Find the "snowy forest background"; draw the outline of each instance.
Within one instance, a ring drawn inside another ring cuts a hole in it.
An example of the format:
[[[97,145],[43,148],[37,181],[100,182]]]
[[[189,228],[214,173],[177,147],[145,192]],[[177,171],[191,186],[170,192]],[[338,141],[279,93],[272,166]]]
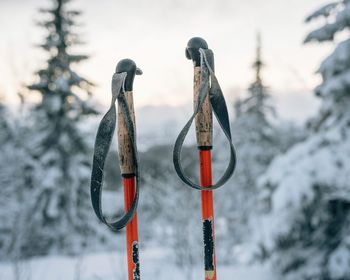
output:
[[[306,17],[306,23],[312,23],[315,29],[306,36],[304,44],[331,42],[334,50],[318,65],[314,65],[321,82],[313,91],[321,103],[318,112],[302,124],[293,120],[286,121],[277,114],[270,87],[262,77],[265,65],[263,37],[256,36],[256,53],[252,53],[251,82],[239,96],[228,96],[234,144],[238,155],[237,171],[228,184],[215,192],[217,258],[220,279],[243,279],[332,280],[350,279],[350,115],[349,111],[350,73],[350,0],[340,0],[321,7]],[[89,56],[76,50],[84,41],[80,34],[82,27],[79,19],[84,9],[71,8],[69,0],[47,0],[48,5],[38,11],[37,25],[47,33],[41,42],[34,42],[42,51],[42,65],[33,76],[32,83],[24,85],[18,92],[16,105],[10,104],[2,93],[0,106],[0,279],[84,279],[125,279],[124,232],[114,234],[97,221],[91,207],[89,190],[93,143],[98,123],[106,107],[94,99],[94,90],[99,86],[80,74],[81,65],[89,63]],[[136,111],[136,121],[141,118],[147,129],[140,127],[138,138],[140,154],[142,188],[139,208],[141,255],[141,274],[144,279],[178,279],[202,279],[201,268],[203,260],[199,197],[198,193],[185,187],[176,176],[172,164],[172,149],[176,135],[190,114],[191,105],[180,107],[146,107]],[[121,182],[115,144],[108,159],[104,199],[105,209],[110,216],[120,215],[122,210]],[[220,175],[227,162],[227,147],[224,138],[217,129],[214,138],[213,165],[215,175]],[[194,177],[198,176],[198,161],[194,140],[187,142],[185,154],[186,171]],[[160,125],[154,122],[163,115],[165,120]],[[147,76],[135,78],[135,83]]]

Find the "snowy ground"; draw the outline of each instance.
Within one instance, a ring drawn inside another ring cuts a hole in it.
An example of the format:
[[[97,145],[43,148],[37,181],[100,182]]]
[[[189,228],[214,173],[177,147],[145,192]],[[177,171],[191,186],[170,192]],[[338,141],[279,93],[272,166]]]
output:
[[[121,254],[104,253],[100,254],[89,255],[79,258],[57,257],[38,258],[34,260],[22,263],[16,265],[12,263],[4,263],[0,264],[0,279],[5,280],[78,280],[127,280],[125,268],[125,256]],[[142,252],[141,275],[142,279],[159,279],[176,280],[174,279],[194,280],[203,279],[203,273],[200,266],[196,267],[191,271],[187,270],[183,276],[184,270],[179,268],[168,262],[170,256],[166,251],[157,249],[148,249]],[[268,268],[256,266],[241,266],[237,267],[223,266],[218,266],[218,279],[223,280],[235,279],[256,280],[273,280]]]

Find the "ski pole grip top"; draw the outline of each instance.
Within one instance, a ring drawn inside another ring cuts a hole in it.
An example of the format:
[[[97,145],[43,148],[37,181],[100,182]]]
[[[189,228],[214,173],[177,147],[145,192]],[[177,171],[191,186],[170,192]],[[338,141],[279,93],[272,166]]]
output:
[[[131,136],[128,130],[127,119],[126,121],[124,110],[128,110],[133,126],[134,130],[133,134],[136,135],[136,127],[134,107],[133,100],[133,83],[135,75],[141,75],[142,71],[138,68],[133,60],[129,59],[122,59],[117,65],[116,69],[116,73],[121,73],[125,72],[127,73],[122,90],[122,94],[124,95],[127,107],[128,108],[122,108],[122,104],[118,101],[118,143],[119,161],[120,165],[121,173],[124,177],[133,176],[135,175],[136,171],[135,159],[133,155],[133,150],[134,144]]]
[[[186,56],[188,59],[193,61],[195,67],[196,66],[200,66],[201,64],[201,56],[199,51],[200,47],[202,49],[208,49],[208,45],[206,41],[203,39],[199,37],[194,37],[189,40],[189,41],[186,48]]]
[[[116,67],[116,73],[121,73],[126,72],[127,74],[125,81],[123,86],[125,91],[132,91],[133,89],[133,84],[135,75],[142,75],[142,70],[137,67],[135,62],[133,60],[129,59],[123,59],[119,61]]]
[[[199,49],[208,49],[208,45],[204,39],[197,37],[193,37],[195,38],[190,39],[187,45],[186,52],[186,56],[188,59],[192,59],[194,66],[194,81],[193,85],[194,95],[194,109],[198,100],[198,96],[202,87],[206,84],[206,89],[207,93],[204,101],[195,119],[196,134],[197,144],[199,149],[203,150],[207,150],[212,148],[213,128],[213,123],[212,110],[209,97],[209,84],[207,81],[203,81],[203,77],[202,72],[204,68],[203,62],[201,56]],[[208,75],[206,75],[206,79],[210,79]]]

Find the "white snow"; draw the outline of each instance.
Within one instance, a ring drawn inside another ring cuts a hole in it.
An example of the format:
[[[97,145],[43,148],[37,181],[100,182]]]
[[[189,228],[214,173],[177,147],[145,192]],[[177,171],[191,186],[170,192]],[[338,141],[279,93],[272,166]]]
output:
[[[329,16],[333,10],[338,4],[339,6],[339,1],[335,1],[335,2],[330,3],[323,6],[314,12],[306,18],[306,22],[308,22],[316,18],[323,16]]]
[[[329,20],[325,25],[318,29],[309,33],[304,42],[317,41],[321,42],[324,41],[332,41],[336,33],[345,29],[348,27],[348,20],[350,12],[350,7],[346,1],[340,1],[332,6],[331,4],[328,8],[328,12],[323,14],[327,17],[332,10],[336,10],[337,7],[342,5],[342,8],[339,12],[338,10],[334,20]],[[310,16],[310,20],[316,17]]]
[[[269,225],[270,232],[269,236],[272,238],[277,234],[284,232],[288,229],[285,222],[288,215],[292,215],[293,211],[300,209],[302,203],[310,202],[313,198],[315,193],[312,186],[332,186],[332,189],[325,189],[324,191],[329,192],[330,197],[350,197],[349,191],[347,190],[350,179],[350,146],[344,139],[343,131],[340,128],[342,124],[338,126],[333,125],[333,128],[324,133],[312,136],[306,141],[296,145],[285,154],[277,157],[273,162],[264,176],[261,177],[259,181],[260,186],[269,185],[278,187],[273,193],[272,197],[273,213],[272,217],[266,221]]]
[[[30,261],[18,263],[0,263],[0,279],[15,280],[15,272],[25,279],[40,280],[48,279],[53,280],[96,280],[100,279],[107,280],[127,279],[126,273],[126,256],[121,253],[102,253],[78,257],[55,257],[37,258]],[[204,278],[202,266],[197,265],[192,269],[185,269],[175,266],[172,262],[171,252],[160,248],[148,248],[145,251],[141,250],[141,275],[142,279],[159,279],[176,280],[181,279],[196,280]],[[243,279],[252,280],[273,280],[272,275],[268,267],[256,265],[250,266],[224,266],[218,265],[218,279],[225,280]],[[186,275],[183,274],[186,270]]]
[[[348,248],[341,246],[330,256],[329,265],[328,263],[330,273],[332,278],[335,279],[348,279],[345,277],[349,276],[348,273],[348,269],[350,262],[350,253]]]

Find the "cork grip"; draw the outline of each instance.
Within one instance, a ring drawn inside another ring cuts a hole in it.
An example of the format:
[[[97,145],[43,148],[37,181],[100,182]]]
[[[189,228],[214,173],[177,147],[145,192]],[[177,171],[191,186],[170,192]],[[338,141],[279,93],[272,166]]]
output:
[[[135,174],[135,163],[133,157],[132,148],[133,150],[133,145],[130,140],[128,131],[126,126],[125,119],[120,106],[118,106],[118,147],[120,167],[122,175],[131,175]],[[133,91],[126,91],[124,94],[127,102],[130,113],[134,126],[136,131],[135,121],[135,117],[133,101]]]
[[[197,144],[199,148],[206,149],[212,147],[212,137],[213,139],[212,132],[213,121],[212,114],[212,110],[209,98],[209,94],[207,94],[203,104],[195,119],[196,132]],[[201,66],[194,66],[194,100],[196,100],[199,93],[200,86],[201,80]]]

